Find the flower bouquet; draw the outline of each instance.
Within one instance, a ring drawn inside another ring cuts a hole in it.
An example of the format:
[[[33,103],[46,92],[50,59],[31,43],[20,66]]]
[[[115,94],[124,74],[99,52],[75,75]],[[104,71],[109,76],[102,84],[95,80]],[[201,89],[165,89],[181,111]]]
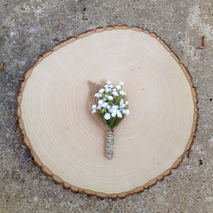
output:
[[[104,153],[105,155],[108,159],[112,159],[113,155],[114,135],[114,129],[125,117],[125,116],[130,114],[130,112],[128,108],[128,104],[129,104],[127,99],[126,94],[123,89],[124,82],[120,82],[117,86],[114,86],[111,81],[106,81],[106,83],[101,85],[91,82],[89,82],[90,91],[89,96],[89,106],[92,114],[94,114],[96,118],[96,120],[100,121],[103,123],[106,130],[105,143],[105,149]]]

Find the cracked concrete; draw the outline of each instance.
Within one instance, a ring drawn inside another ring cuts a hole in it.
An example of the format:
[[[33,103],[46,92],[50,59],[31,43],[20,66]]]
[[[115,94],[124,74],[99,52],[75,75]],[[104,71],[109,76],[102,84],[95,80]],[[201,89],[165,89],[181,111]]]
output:
[[[36,0],[0,0],[0,63],[5,62],[4,70],[0,70],[0,213],[32,213],[36,212],[41,213],[84,212],[91,213],[95,212],[132,213],[158,213],[177,213],[209,213],[213,212],[213,72],[212,68],[213,44],[213,1],[209,0],[169,0],[152,0],[148,1],[142,0],[107,0],[103,1],[93,0]],[[21,142],[23,138],[20,131],[17,127],[17,120],[13,113],[16,108],[16,95],[25,72],[35,61],[38,56],[68,37],[77,35],[88,30],[111,25],[120,25],[125,24],[129,26],[138,26],[156,32],[162,39],[166,41],[189,70],[198,93],[199,121],[195,141],[190,152],[189,157],[185,157],[179,168],[173,171],[172,175],[167,177],[162,181],[142,193],[129,196],[124,199],[118,199],[114,201],[107,199],[102,200],[93,196],[89,197],[84,194],[76,194],[64,189],[61,185],[56,185],[50,178],[43,175],[39,168],[32,163],[33,159],[28,150]],[[197,48],[201,43],[201,38],[204,34],[206,38],[206,46],[203,50]]]

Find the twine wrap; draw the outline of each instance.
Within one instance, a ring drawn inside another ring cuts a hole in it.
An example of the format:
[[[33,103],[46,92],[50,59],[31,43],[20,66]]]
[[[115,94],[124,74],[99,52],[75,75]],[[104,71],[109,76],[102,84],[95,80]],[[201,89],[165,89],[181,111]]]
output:
[[[105,139],[105,148],[104,152],[105,156],[109,159],[112,159],[113,155],[113,151],[114,139],[114,135],[113,130],[109,128],[106,132]]]

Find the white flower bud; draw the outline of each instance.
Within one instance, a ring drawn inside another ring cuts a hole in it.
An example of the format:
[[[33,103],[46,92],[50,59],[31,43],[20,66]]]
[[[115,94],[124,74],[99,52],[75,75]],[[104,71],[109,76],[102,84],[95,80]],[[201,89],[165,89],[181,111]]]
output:
[[[122,114],[126,115],[126,110],[124,108],[122,111]]]
[[[109,101],[110,100],[113,100],[113,97],[112,96],[108,96]]]
[[[120,104],[120,108],[125,108],[127,106],[124,104]]]
[[[128,114],[129,116],[130,112],[127,108],[126,113],[127,116]]]
[[[107,93],[112,91],[111,90],[110,88],[106,88],[105,90]]]
[[[113,109],[117,110],[119,108],[118,105],[113,105],[112,108]]]
[[[109,120],[111,117],[112,116],[108,113],[107,112],[104,116],[105,120]]]
[[[113,83],[110,81],[106,81],[106,85],[107,84],[109,85]]]
[[[123,105],[124,104],[124,100],[122,98],[120,101],[120,105]]]
[[[99,100],[98,103],[100,105],[101,105],[105,102],[103,100]]]
[[[102,89],[98,90],[100,91],[98,92],[102,94],[104,91],[103,87]]]
[[[116,112],[112,112],[111,116],[114,117],[116,117]]]
[[[114,96],[118,96],[118,95],[117,91],[113,91],[112,94]]]
[[[116,88],[119,90],[121,90],[121,86],[119,84]]]
[[[103,106],[104,108],[108,106],[108,104],[109,103],[105,102],[102,104],[102,108]]]
[[[111,85],[110,83],[109,88],[112,89],[113,87],[112,83]]]
[[[98,98],[99,97],[99,93],[97,93],[93,96],[96,97]]]
[[[109,111],[111,108],[111,106],[109,105],[106,107]]]
[[[118,93],[121,93],[119,94],[123,96],[127,94],[122,90]]]
[[[96,113],[96,109],[93,109],[92,112],[92,114],[95,114]]]
[[[120,118],[122,118],[122,115],[120,111],[118,109],[117,114],[117,116]]]

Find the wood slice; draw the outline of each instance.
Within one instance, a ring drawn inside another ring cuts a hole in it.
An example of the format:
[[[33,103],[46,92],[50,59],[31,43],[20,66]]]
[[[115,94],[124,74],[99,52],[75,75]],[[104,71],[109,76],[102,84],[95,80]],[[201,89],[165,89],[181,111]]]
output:
[[[33,67],[27,71],[18,96],[18,107],[17,114],[19,118],[19,123],[24,135],[24,140],[34,156],[36,161],[46,174],[53,176],[54,180],[75,191],[81,191],[102,197],[122,197],[142,190],[156,183],[180,164],[186,151],[190,148],[196,128],[197,119],[196,95],[191,78],[187,71],[167,45],[154,34],[138,28],[130,28],[125,27],[110,27],[89,32],[67,40],[39,58]],[[116,130],[115,135],[114,157],[111,161],[104,156],[104,131],[92,117],[87,107],[88,87],[88,80],[98,83],[110,79],[113,83],[124,82],[129,102],[130,115],[124,119]]]

